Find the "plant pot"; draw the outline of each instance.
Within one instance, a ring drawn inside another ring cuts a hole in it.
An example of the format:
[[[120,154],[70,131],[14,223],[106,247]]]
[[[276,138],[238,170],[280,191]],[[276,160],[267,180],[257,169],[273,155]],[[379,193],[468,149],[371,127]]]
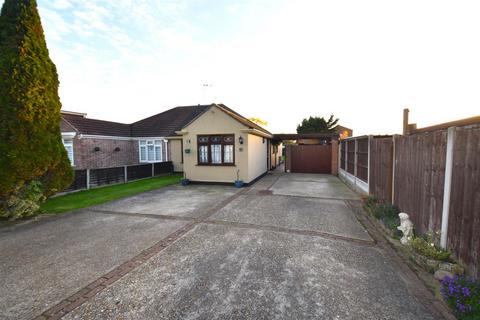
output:
[[[189,179],[183,179],[182,178],[181,183],[182,186],[186,186],[190,183]]]
[[[236,188],[242,188],[244,186],[244,182],[241,180],[235,180],[234,184]]]

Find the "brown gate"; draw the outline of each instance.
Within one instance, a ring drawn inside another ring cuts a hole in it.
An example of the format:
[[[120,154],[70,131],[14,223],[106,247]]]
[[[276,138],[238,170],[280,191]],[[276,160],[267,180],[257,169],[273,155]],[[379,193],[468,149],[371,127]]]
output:
[[[322,173],[331,174],[332,149],[331,145],[290,145],[291,150],[290,153],[291,172],[304,173]]]

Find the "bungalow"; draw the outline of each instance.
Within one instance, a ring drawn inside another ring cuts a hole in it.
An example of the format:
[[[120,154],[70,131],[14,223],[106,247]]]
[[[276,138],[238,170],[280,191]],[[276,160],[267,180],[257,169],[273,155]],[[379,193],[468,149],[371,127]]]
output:
[[[186,177],[192,181],[205,182],[223,182],[230,183],[238,179],[250,184],[278,164],[278,154],[277,147],[271,143],[273,135],[268,131],[254,123],[222,104],[201,105],[177,107],[131,124],[126,124],[87,118],[86,114],[73,112],[63,111],[61,127],[63,141],[71,162],[75,169],[92,169],[125,166],[138,164],[171,161],[176,172],[184,172]]]

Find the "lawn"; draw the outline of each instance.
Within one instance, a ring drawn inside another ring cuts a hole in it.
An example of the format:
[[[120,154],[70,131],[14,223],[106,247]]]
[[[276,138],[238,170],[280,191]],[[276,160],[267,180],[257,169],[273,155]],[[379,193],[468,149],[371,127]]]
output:
[[[179,183],[182,177],[181,175],[175,174],[136,181],[135,181],[124,184],[120,184],[82,191],[51,198],[41,205],[40,211],[43,213],[59,213],[76,209],[89,207],[110,201],[144,192]]]

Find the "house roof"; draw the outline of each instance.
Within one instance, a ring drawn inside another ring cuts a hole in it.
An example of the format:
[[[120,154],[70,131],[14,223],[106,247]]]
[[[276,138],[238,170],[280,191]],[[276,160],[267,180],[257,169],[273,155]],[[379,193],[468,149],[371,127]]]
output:
[[[182,106],[170,109],[163,112],[130,124],[129,124],[86,118],[86,114],[66,111],[62,111],[62,131],[76,131],[83,134],[131,137],[162,137],[175,136],[177,131],[181,130],[213,106],[217,107],[227,114],[247,127],[251,129],[255,129],[265,133],[270,134],[270,132],[237,113],[233,110],[222,104],[212,104],[208,105]]]
[[[164,137],[177,135],[175,132],[180,130],[200,115],[204,113],[211,105],[197,105],[195,106],[182,106],[171,109],[131,124],[132,136],[141,137]]]
[[[288,140],[309,139],[323,139],[332,140],[330,139],[338,140],[339,134],[337,133],[314,133],[300,134],[296,133],[292,134],[287,134],[281,133],[283,134],[274,134],[273,137],[274,140]]]
[[[214,105],[221,109],[229,115],[235,119],[249,128],[254,129],[256,129],[267,134],[271,134],[269,131],[255,123],[244,117],[238,113],[223,104],[216,104]]]
[[[122,123],[101,120],[86,118],[84,114],[75,115],[70,112],[62,112],[62,119],[68,124],[64,124],[64,127],[67,126],[75,128],[78,133],[85,134],[98,135],[130,137],[131,135],[130,125]]]
[[[65,119],[62,116],[61,123],[61,132],[74,132],[79,131],[76,128]]]

